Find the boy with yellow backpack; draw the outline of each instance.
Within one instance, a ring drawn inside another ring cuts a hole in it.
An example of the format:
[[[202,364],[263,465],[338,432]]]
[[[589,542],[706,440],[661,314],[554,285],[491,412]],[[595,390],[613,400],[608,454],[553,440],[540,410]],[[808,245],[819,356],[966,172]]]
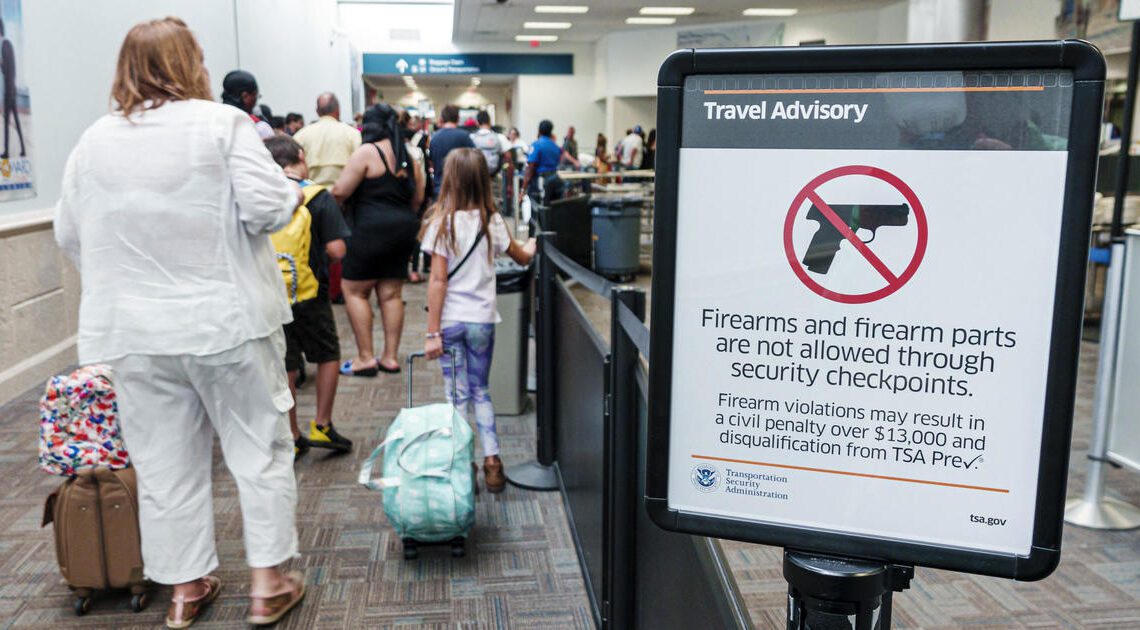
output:
[[[265,139],[266,148],[288,177],[301,185],[305,202],[296,209],[289,225],[271,235],[293,313],[293,322],[284,326],[287,347],[285,360],[290,386],[295,401],[297,376],[302,366],[302,352],[309,362],[317,364],[316,389],[317,402],[316,417],[309,423],[307,435],[302,435],[297,424],[295,405],[290,412],[290,423],[295,442],[295,457],[303,454],[310,446],[344,452],[351,450],[352,442],[334,429],[331,419],[338,379],[340,347],[328,292],[327,262],[340,260],[346,252],[345,239],[351,234],[339,206],[329,191],[310,181],[302,147],[289,136],[280,135]]]

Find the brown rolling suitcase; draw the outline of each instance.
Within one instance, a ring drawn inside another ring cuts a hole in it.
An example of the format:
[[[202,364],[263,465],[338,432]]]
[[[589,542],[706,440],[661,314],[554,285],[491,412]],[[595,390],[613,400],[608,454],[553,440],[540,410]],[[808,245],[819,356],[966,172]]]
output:
[[[64,482],[47,498],[42,525],[53,523],[57,555],[60,571],[75,595],[74,608],[78,616],[90,611],[91,596],[96,590],[129,589],[132,596],[131,607],[137,613],[147,606],[149,583],[144,579],[140,542],[136,478],[134,468],[114,470],[106,467],[80,469],[76,476]]]

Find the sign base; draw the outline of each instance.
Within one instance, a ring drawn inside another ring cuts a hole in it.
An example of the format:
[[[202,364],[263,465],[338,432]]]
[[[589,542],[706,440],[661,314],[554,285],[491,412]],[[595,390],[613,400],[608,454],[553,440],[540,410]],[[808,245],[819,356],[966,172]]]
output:
[[[511,484],[524,489],[538,491],[553,491],[559,489],[557,477],[553,466],[542,465],[536,461],[531,461],[506,467],[505,476]]]
[[[1073,497],[1066,501],[1064,522],[1091,529],[1112,530],[1126,530],[1140,527],[1140,509],[1121,500],[1106,496],[1102,496],[1096,501],[1090,500],[1083,497]]]
[[[789,585],[788,595],[787,630],[808,630],[816,628],[853,628],[857,630],[889,630],[891,623],[892,592],[907,589],[914,574],[913,567],[785,550],[783,574]]]

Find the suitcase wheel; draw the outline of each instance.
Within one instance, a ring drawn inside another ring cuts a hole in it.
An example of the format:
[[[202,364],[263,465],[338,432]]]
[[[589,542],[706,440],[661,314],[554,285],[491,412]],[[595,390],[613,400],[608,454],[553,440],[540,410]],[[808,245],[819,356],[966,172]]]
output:
[[[148,593],[133,594],[130,602],[131,610],[136,613],[143,611],[149,603],[149,598]]]
[[[465,556],[465,539],[461,537],[457,537],[450,541],[452,557],[459,558]]]
[[[84,616],[91,610],[91,597],[83,597],[77,596],[74,601],[74,611],[77,616]]]
[[[419,557],[419,553],[416,541],[406,537],[403,541],[403,554],[405,560],[413,560]]]

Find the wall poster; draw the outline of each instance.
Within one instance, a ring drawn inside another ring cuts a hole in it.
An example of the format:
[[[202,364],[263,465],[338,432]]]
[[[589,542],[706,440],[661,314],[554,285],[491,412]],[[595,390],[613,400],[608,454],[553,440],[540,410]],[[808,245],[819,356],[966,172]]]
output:
[[[0,155],[0,202],[30,198],[36,196],[31,156],[34,149],[30,139],[31,113],[29,94],[23,69],[23,52],[24,32],[22,16],[22,0],[1,0],[0,5],[0,74],[3,78],[3,96],[1,117],[3,121],[3,146]]]

